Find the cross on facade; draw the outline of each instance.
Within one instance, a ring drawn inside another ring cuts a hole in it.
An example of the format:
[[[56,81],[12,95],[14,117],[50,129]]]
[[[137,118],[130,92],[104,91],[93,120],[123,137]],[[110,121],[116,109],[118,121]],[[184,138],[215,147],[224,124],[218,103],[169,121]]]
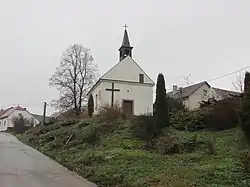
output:
[[[124,26],[124,27],[126,31],[127,26],[128,27],[126,23]]]
[[[111,106],[113,109],[114,101],[114,92],[118,92],[121,90],[119,89],[115,89],[114,87],[114,83],[112,83],[112,88],[111,89],[107,88],[106,87],[106,91],[111,91]]]

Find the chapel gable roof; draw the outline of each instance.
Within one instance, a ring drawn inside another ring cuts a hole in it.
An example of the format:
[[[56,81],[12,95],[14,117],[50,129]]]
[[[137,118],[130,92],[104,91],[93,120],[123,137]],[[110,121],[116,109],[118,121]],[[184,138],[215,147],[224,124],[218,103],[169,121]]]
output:
[[[87,95],[89,95],[96,86],[102,81],[108,81],[108,82],[112,81],[124,83],[134,84],[138,84],[145,85],[154,86],[155,83],[154,82],[143,70],[139,65],[139,64],[134,61],[130,56],[127,56],[127,57],[118,63],[116,64],[108,71],[103,75],[100,78],[96,83],[91,89],[88,93]],[[139,73],[144,74],[144,83],[139,83]],[[127,70],[129,71],[127,72],[123,72]],[[133,70],[130,69],[132,68]]]
[[[153,80],[148,76],[144,70],[140,67],[138,63],[133,60],[130,56],[127,56],[127,57],[118,63],[116,64],[108,71],[102,76],[101,77],[100,79],[108,79],[115,80],[128,81],[133,82],[132,77],[130,81],[130,74],[132,70],[133,69],[123,69],[126,68],[129,66],[136,70],[136,78],[138,78],[139,72],[145,75],[145,83],[152,84],[154,85],[155,84]],[[127,75],[126,79],[123,79],[120,73],[118,72],[124,72],[121,74],[126,75]],[[134,81],[135,83],[139,83],[138,81]],[[127,71],[129,72],[126,72]]]

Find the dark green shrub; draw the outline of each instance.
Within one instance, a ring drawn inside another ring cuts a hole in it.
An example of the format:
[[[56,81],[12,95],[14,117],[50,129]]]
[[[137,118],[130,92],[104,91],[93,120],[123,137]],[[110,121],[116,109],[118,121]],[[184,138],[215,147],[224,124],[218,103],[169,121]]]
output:
[[[204,129],[203,123],[203,119],[202,112],[199,110],[195,110],[191,111],[187,110],[176,110],[176,109],[171,112],[170,113],[169,118],[170,124],[174,129],[179,130],[185,130],[194,131]]]
[[[21,113],[18,117],[16,116],[11,119],[13,120],[11,120],[14,126],[12,126],[14,127],[10,130],[18,134],[24,133],[26,131],[32,127],[33,127],[34,124],[33,124],[31,120],[24,118],[24,117]]]
[[[206,101],[204,100],[200,102],[200,108],[205,108],[209,107],[214,104],[217,100],[215,98],[211,98]]]
[[[185,107],[182,102],[179,101],[181,100],[177,100],[171,97],[167,96],[167,100],[168,108],[169,112],[172,112],[174,110],[184,110],[185,108]]]
[[[184,110],[185,108],[185,107],[180,100],[177,100],[171,97],[167,96],[165,97],[167,97],[167,101],[168,107],[169,112],[171,112],[175,110]],[[155,113],[156,108],[155,106],[155,102],[153,105],[154,115]]]
[[[93,146],[99,142],[100,138],[99,133],[98,135],[97,129],[94,125],[90,125],[90,126],[85,127],[83,133],[84,133],[83,140],[85,142],[92,145]]]
[[[167,102],[166,90],[165,86],[165,82],[163,74],[159,74],[157,79],[156,90],[155,110],[154,116],[155,116],[156,125],[157,125],[159,129],[163,128],[169,125],[169,110]]]
[[[114,122],[110,121],[112,122],[103,122],[97,125],[96,128],[97,132],[101,135],[103,135],[108,134],[113,132],[117,129],[119,125],[119,121]]]
[[[180,153],[181,151],[181,146],[182,146],[179,141],[176,137],[172,137],[171,135],[167,135],[163,136],[157,139],[155,146],[161,154],[165,155],[166,154],[171,154]]]
[[[142,115],[134,117],[131,123],[132,123],[131,126],[132,135],[137,138],[143,140],[147,142],[150,142],[151,140],[155,140],[155,139],[161,132],[157,126],[155,119],[155,117],[149,114],[144,114],[146,115]]]
[[[98,120],[98,122],[111,122],[116,121],[121,119],[125,119],[126,117],[122,111],[122,109],[117,105],[112,106],[114,107],[106,106],[105,106],[101,108],[96,116]]]
[[[233,128],[237,127],[238,123],[239,111],[240,111],[241,101],[237,98],[227,98],[222,100],[218,101],[206,108],[202,109],[203,123],[205,128],[210,130],[217,131]]]

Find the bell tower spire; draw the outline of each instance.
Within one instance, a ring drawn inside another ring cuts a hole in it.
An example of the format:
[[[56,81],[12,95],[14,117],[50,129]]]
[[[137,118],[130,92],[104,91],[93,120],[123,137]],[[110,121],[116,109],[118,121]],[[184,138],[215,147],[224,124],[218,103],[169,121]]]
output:
[[[122,44],[120,48],[119,47],[120,55],[120,61],[121,61],[128,56],[132,57],[132,51],[133,47],[131,46],[130,45],[128,34],[127,29],[128,26],[125,23],[124,28],[125,28],[124,33]]]

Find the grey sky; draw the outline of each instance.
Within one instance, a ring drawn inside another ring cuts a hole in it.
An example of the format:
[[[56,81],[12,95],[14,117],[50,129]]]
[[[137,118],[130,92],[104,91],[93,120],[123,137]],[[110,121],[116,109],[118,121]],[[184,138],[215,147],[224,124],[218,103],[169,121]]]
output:
[[[91,49],[95,61],[99,66],[101,75],[118,62],[118,52],[122,39],[124,23],[128,24],[128,30],[131,44],[134,46],[133,57],[146,72],[155,80],[159,72],[164,73],[168,90],[174,84],[185,85],[184,76],[191,74],[189,81],[193,83],[217,77],[244,67],[250,65],[250,0],[244,0],[153,0],[104,0],[20,0],[0,0],[0,11],[0,62],[1,66],[0,71],[1,86],[0,99],[1,107],[7,107],[14,104],[19,104],[28,108],[31,112],[42,113],[44,101],[49,101],[57,97],[58,92],[48,87],[48,80],[59,63],[61,54],[70,44],[79,43]],[[236,74],[210,83],[214,86],[233,90],[232,81],[236,79]],[[48,108],[48,113],[53,112],[52,108]]]

